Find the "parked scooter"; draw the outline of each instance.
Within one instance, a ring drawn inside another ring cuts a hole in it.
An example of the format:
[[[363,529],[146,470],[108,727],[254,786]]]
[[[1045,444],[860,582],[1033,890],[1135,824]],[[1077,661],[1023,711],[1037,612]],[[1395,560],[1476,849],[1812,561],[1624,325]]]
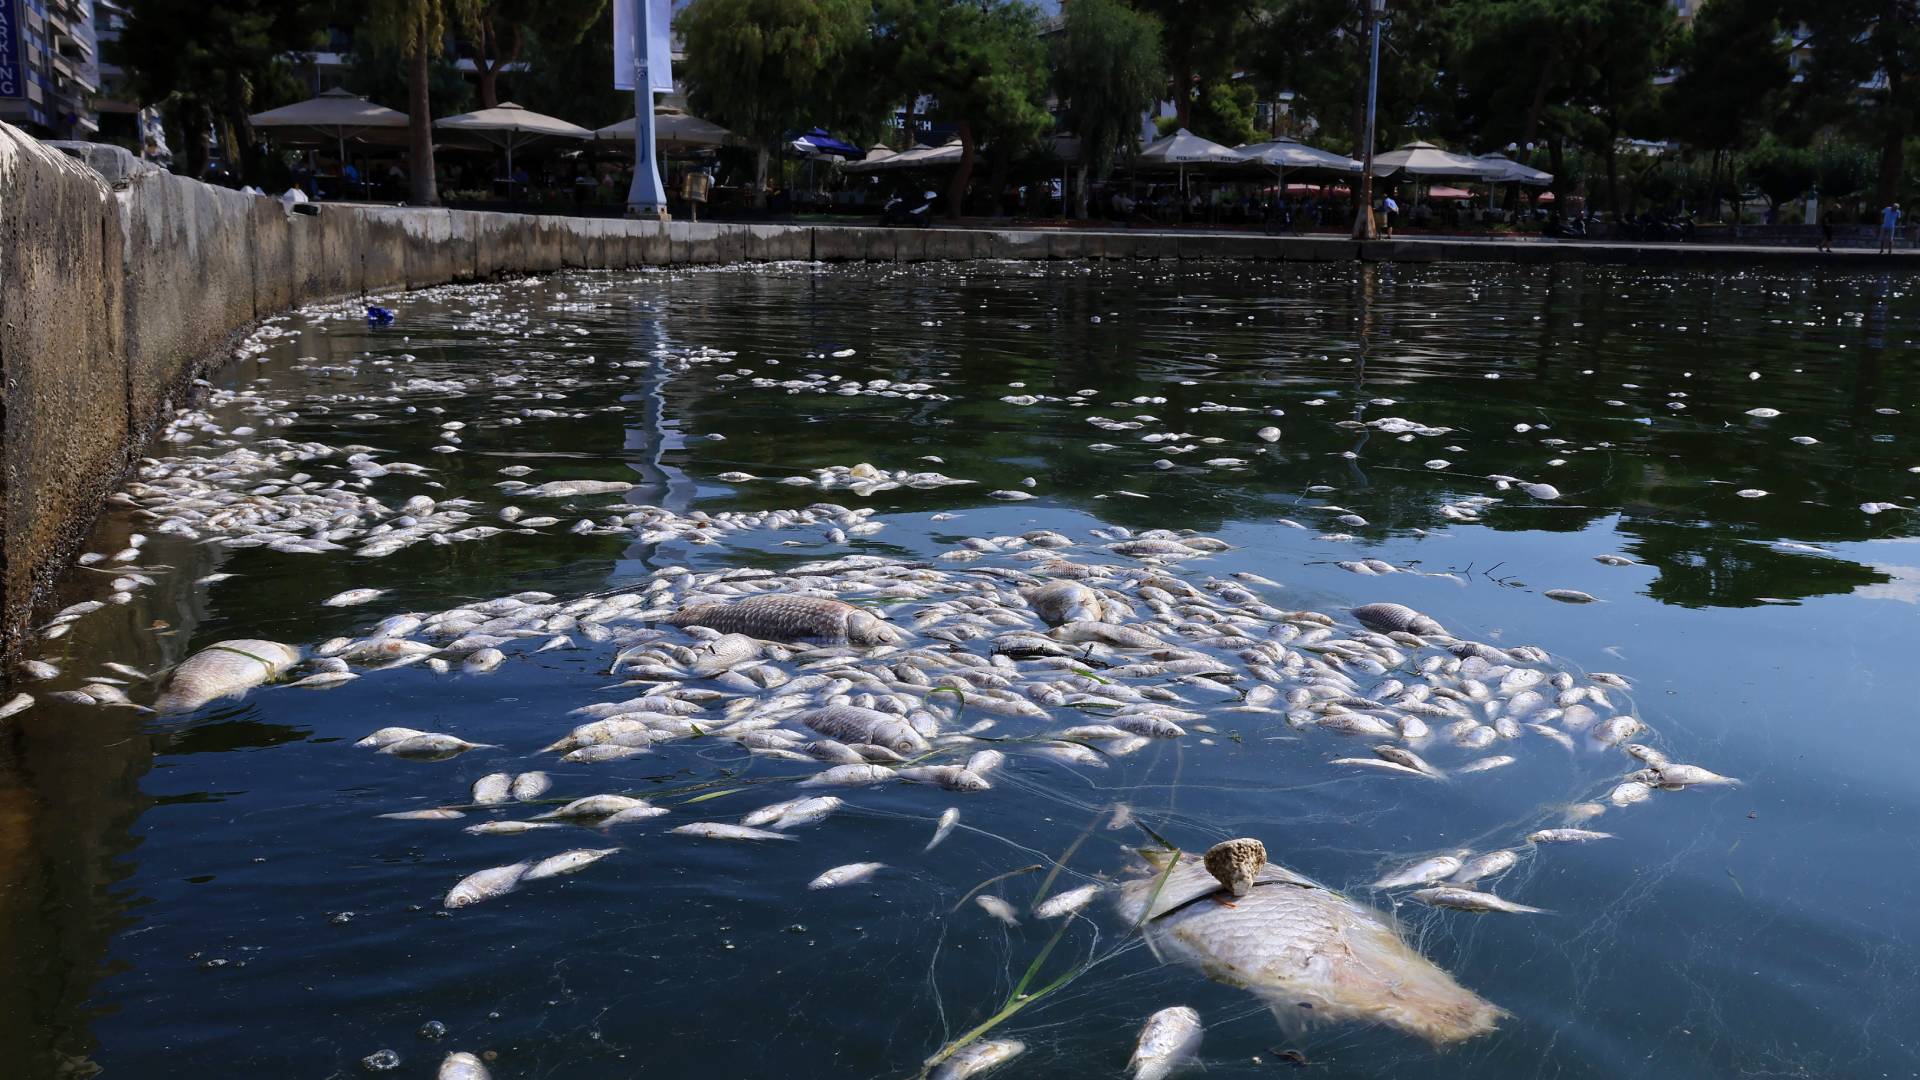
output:
[[[883,205],[880,220],[881,226],[896,226],[922,228],[929,226],[934,215],[937,194],[932,191],[923,191],[917,199],[908,199],[897,192],[890,196]]]

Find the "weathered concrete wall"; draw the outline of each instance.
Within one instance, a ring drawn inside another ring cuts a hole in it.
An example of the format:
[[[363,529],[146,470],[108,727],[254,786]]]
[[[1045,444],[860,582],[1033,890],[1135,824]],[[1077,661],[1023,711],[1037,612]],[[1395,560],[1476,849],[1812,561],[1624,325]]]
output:
[[[0,469],[0,656],[11,655],[34,601],[74,556],[105,495],[191,380],[223,357],[231,338],[258,319],[312,301],[516,274],[561,270],[784,260],[1146,259],[1155,260],[1608,262],[1656,265],[1810,265],[1814,256],[1790,249],[1396,240],[1359,243],[1335,237],[1276,237],[1144,231],[932,229],[645,222],[439,210],[322,206],[316,215],[288,214],[277,201],[201,185],[145,166],[115,148],[66,144],[85,164],[0,123],[0,364],[4,369],[4,469]],[[1861,253],[1819,256],[1818,263],[1886,263]]]

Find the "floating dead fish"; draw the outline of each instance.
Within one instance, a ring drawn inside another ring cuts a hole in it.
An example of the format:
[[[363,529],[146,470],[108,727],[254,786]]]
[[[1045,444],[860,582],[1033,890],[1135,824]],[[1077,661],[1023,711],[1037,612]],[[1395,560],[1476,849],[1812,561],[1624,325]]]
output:
[[[449,909],[456,909],[489,900],[513,892],[532,865],[531,861],[486,869],[470,875],[457,883],[444,899],[444,906]]]
[[[1135,1080],[1164,1080],[1174,1072],[1194,1062],[1203,1040],[1204,1030],[1198,1012],[1191,1007],[1176,1006],[1160,1010],[1149,1017],[1138,1034],[1135,1047],[1128,1064]]]
[[[885,864],[877,862],[857,862],[834,867],[820,874],[808,884],[808,890],[821,890],[853,884],[866,880],[878,871],[885,868]]]
[[[988,895],[979,895],[974,898],[977,905],[989,915],[1011,927],[1019,924],[1019,918],[1013,906],[1000,897]]]
[[[599,794],[576,799],[551,811],[537,816],[536,820],[589,818],[606,816],[637,807],[651,806],[648,800],[615,794]]]
[[[546,858],[532,865],[520,880],[529,882],[578,872],[598,861],[618,852],[620,848],[601,849],[574,849]]]
[[[493,821],[481,823],[466,827],[463,831],[476,835],[512,835],[535,830],[566,828],[557,822],[513,821]]]
[[[1579,604],[1585,604],[1597,602],[1598,598],[1579,590],[1557,588],[1544,591],[1543,595],[1549,598],[1566,603]]]
[[[432,821],[455,820],[466,817],[463,812],[447,808],[435,808],[412,811],[397,812],[378,815],[381,819],[410,821]]]
[[[1170,871],[1149,873],[1128,884],[1120,893],[1120,914],[1130,923],[1141,923],[1162,957],[1191,964],[1214,979],[1248,990],[1265,1001],[1287,1029],[1312,1021],[1380,1023],[1440,1044],[1459,1041],[1492,1031],[1504,1012],[1459,986],[1451,977],[1406,944],[1383,915],[1279,866],[1265,863],[1251,875],[1250,887],[1229,906],[1217,902],[1222,882],[1202,864],[1183,860]]]
[[[1014,1040],[987,1040],[968,1044],[931,1070],[927,1080],[969,1080],[1003,1064],[1024,1052],[1025,1044]]]
[[[1354,608],[1351,612],[1354,618],[1370,629],[1383,632],[1402,631],[1422,635],[1441,635],[1446,632],[1435,620],[1403,605],[1391,603],[1371,603]]]
[[[681,610],[664,620],[674,626],[705,626],[724,633],[738,633],[761,639],[786,642],[813,641],[870,646],[900,643],[902,636],[898,630],[868,612],[836,600],[807,596],[761,595],[730,603],[698,604]]]
[[[380,749],[416,736],[430,734],[417,729],[393,726],[379,729],[353,744],[356,748],[371,749]]]
[[[436,1080],[491,1080],[491,1074],[479,1058],[469,1052],[455,1052],[449,1054],[440,1065],[436,1075]]]
[[[533,771],[518,774],[513,778],[509,792],[513,800],[523,802],[536,799],[550,789],[552,785],[551,778],[544,772]]]
[[[674,833],[716,839],[739,840],[783,840],[792,841],[797,838],[780,832],[724,823],[700,822],[676,827],[668,831]]]
[[[1462,867],[1461,857],[1455,855],[1443,855],[1420,860],[1375,881],[1372,887],[1383,889],[1396,888],[1419,884],[1427,884],[1447,878],[1459,872]]]
[[[25,711],[33,705],[35,700],[31,694],[19,693],[6,701],[5,705],[0,705],[0,719],[4,719],[18,714]]]
[[[1096,898],[1102,889],[1102,885],[1096,883],[1080,886],[1060,893],[1048,898],[1034,908],[1034,914],[1043,919],[1062,918],[1076,913],[1083,909]]]
[[[506,773],[493,773],[482,777],[474,782],[471,791],[471,800],[474,805],[483,806],[501,805],[511,800],[510,794],[513,777]]]
[[[958,807],[951,807],[942,812],[938,821],[934,835],[928,842],[923,850],[930,851],[944,841],[956,826],[961,816]]]
[[[1513,851],[1499,850],[1474,857],[1463,864],[1459,870],[1448,880],[1457,884],[1465,884],[1502,873],[1516,865],[1518,857]]]
[[[1412,898],[1428,905],[1478,913],[1499,913],[1534,914],[1545,913],[1543,909],[1515,903],[1491,894],[1472,889],[1450,886],[1442,886],[1419,890],[1411,894]]]
[[[801,714],[794,719],[815,731],[830,738],[848,742],[874,743],[904,754],[922,753],[928,749],[927,741],[903,718],[851,705],[833,705]]]
[[[214,644],[193,655],[175,669],[165,689],[155,703],[156,710],[163,713],[189,712],[219,698],[237,695],[276,678],[301,659],[297,648],[276,642],[257,639],[232,639]]]
[[[1555,843],[1578,843],[1613,838],[1613,834],[1574,828],[1544,829],[1530,833],[1526,838],[1528,842],[1536,844]]]
[[[345,607],[363,605],[385,594],[388,590],[368,588],[359,588],[343,591],[321,602],[324,606],[335,607]]]

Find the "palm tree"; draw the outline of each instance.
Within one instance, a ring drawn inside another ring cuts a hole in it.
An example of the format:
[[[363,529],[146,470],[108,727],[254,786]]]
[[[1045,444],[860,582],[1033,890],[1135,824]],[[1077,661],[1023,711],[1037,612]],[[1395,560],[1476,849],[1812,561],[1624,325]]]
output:
[[[445,40],[454,23],[469,27],[478,16],[476,0],[374,0],[369,9],[367,32],[371,37],[398,50],[409,63],[409,169],[411,182],[410,203],[423,206],[438,204],[433,150],[431,105],[428,90],[431,59],[443,52]]]

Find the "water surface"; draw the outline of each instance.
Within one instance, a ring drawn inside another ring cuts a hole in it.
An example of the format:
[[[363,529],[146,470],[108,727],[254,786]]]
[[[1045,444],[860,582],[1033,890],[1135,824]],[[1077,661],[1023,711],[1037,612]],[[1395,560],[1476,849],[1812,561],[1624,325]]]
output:
[[[102,521],[92,549],[110,553],[144,530],[155,583],[43,648],[71,687],[107,659],[157,669],[223,637],[262,637],[310,646],[394,614],[531,589],[570,597],[642,582],[657,567],[787,566],[859,552],[931,561],[963,539],[1053,528],[1082,540],[1101,526],[1198,529],[1234,545],[1187,573],[1254,572],[1281,583],[1272,602],[1333,613],[1378,599],[1414,605],[1465,637],[1546,648],[1562,666],[1619,672],[1667,752],[1747,781],[1741,788],[1664,793],[1604,819],[1622,839],[1527,860],[1499,889],[1552,915],[1504,918],[1399,906],[1408,934],[1463,983],[1513,1013],[1496,1034],[1441,1053],[1381,1029],[1283,1030],[1244,993],[1156,963],[1103,904],[1074,926],[1048,969],[1098,956],[1094,969],[996,1031],[1029,1045],[1012,1076],[1118,1075],[1145,1015],[1176,1003],[1201,1010],[1211,1076],[1268,1076],[1290,1048],[1324,1077],[1912,1075],[1920,1061],[1908,1029],[1917,977],[1911,663],[1920,574],[1912,517],[1920,379],[1906,362],[1919,303],[1899,276],[1666,273],[1582,267],[978,264],[581,275],[395,297],[396,324],[371,330],[349,309],[290,316],[262,352],[222,371],[223,386],[263,388],[299,415],[275,436],[362,445],[433,470],[368,488],[391,506],[418,492],[505,506],[498,469],[639,483],[627,499],[689,513],[841,503],[877,507],[884,531],[838,544],[818,529],[739,534],[723,545],[513,533],[374,559],[180,543],[121,510]],[[968,797],[900,785],[849,794],[856,807],[788,846],[731,846],[638,829],[591,871],[449,916],[438,898],[466,872],[556,849],[550,836],[468,837],[450,823],[384,821],[377,814],[453,802],[482,773],[527,768],[577,705],[605,699],[604,654],[519,656],[487,677],[384,671],[324,693],[273,688],[175,719],[46,703],[10,722],[0,746],[1,1037],[20,1076],[346,1076],[382,1046],[401,1054],[400,1076],[429,1076],[447,1049],[493,1050],[496,1077],[898,1076],[994,1011],[1050,936],[1050,924],[1008,930],[957,902],[982,879],[1059,855],[1116,801],[1186,850],[1250,834],[1290,867],[1386,906],[1364,883],[1420,853],[1505,845],[1633,762],[1532,746],[1515,768],[1444,787],[1385,782],[1327,766],[1357,746],[1260,722],[1080,770],[1015,756],[994,791]],[[567,795],[769,772],[734,752],[692,745],[630,763],[550,769]],[[774,478],[856,463],[941,471],[975,485],[859,496],[776,485]],[[505,747],[432,764],[375,757],[349,743],[385,723],[448,731]],[[1068,864],[1075,874],[1113,875],[1142,836],[1097,828]],[[861,887],[809,894],[804,883],[827,866],[871,858],[895,868]],[[919,854],[940,809],[958,803],[966,825],[932,855]],[[1392,416],[1450,432],[1407,438],[1340,423]],[[792,793],[771,786],[709,803],[716,820]],[[1447,521],[1441,505],[1478,494],[1501,498],[1474,524]],[[319,600],[362,585],[393,590],[369,607],[328,609]],[[404,379],[478,377],[469,393],[395,390]],[[79,569],[61,602],[100,597],[111,575]],[[1497,489],[1496,475],[1556,485],[1555,502]],[[1366,578],[1336,564],[1371,556],[1414,572]],[[874,380],[927,385],[913,397],[838,391]],[[465,421],[457,453],[433,453],[445,420]],[[1103,431],[1091,418],[1152,417],[1136,431]],[[1582,589],[1601,603],[1557,604],[1546,589]],[[987,498],[1032,478],[1031,502]],[[450,1029],[438,1044],[415,1034],[430,1019]]]

